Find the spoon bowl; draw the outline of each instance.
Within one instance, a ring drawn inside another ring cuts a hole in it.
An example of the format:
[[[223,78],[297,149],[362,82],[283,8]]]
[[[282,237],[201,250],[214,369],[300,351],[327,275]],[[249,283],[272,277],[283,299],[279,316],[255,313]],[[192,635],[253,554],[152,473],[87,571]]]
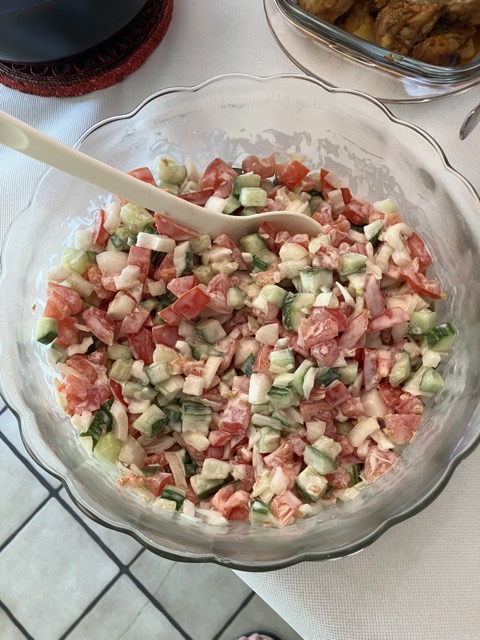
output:
[[[465,140],[473,131],[480,122],[480,103],[470,111],[465,118],[462,124],[459,132],[459,136],[461,140]]]
[[[72,176],[86,181],[102,189],[116,194],[149,210],[166,212],[173,220],[214,236],[225,233],[236,242],[244,235],[256,231],[263,222],[267,221],[293,234],[303,232],[313,237],[322,231],[321,226],[313,219],[303,214],[284,212],[263,213],[246,217],[233,217],[192,204],[165,191],[131,176],[83,153],[67,146],[31,127],[25,123],[2,111],[0,115],[0,143],[23,154],[41,161]]]

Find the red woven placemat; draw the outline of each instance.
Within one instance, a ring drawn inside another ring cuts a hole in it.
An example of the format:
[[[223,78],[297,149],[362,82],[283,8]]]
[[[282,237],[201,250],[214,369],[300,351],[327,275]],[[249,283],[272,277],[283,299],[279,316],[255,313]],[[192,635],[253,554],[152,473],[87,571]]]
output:
[[[170,24],[173,11],[173,0],[148,0],[137,16],[121,30],[108,39],[78,55],[60,60],[29,64],[21,63],[0,62],[0,83],[8,87],[26,93],[48,97],[73,97],[109,87],[119,82],[140,67],[162,40]]]

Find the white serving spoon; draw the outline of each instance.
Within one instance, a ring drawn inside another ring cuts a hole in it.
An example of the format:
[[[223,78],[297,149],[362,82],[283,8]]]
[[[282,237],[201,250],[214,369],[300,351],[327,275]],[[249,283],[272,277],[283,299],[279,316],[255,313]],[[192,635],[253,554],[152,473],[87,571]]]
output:
[[[291,233],[305,233],[311,236],[317,235],[323,230],[316,221],[305,215],[291,212],[274,212],[242,217],[230,216],[200,207],[177,197],[159,188],[144,182],[87,155],[71,148],[45,135],[23,122],[0,110],[0,143],[70,175],[84,180],[100,188],[153,211],[167,213],[173,220],[214,236],[224,232],[235,241],[245,234],[257,231],[262,222],[268,221],[280,230],[286,230]]]

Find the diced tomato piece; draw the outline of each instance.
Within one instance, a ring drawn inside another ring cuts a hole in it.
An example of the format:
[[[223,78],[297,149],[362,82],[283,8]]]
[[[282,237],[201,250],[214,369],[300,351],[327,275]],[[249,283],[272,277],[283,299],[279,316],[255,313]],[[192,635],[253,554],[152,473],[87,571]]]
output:
[[[311,354],[316,360],[319,365],[323,367],[330,367],[335,361],[339,356],[339,349],[336,340],[333,339],[322,344],[318,344],[311,348]]]
[[[263,343],[256,357],[252,368],[253,372],[258,373],[262,373],[266,375],[271,378],[273,378],[273,374],[269,371],[270,361],[270,354],[273,350],[273,346],[264,344]]]
[[[115,322],[108,316],[106,312],[95,307],[91,307],[82,313],[82,317],[84,323],[88,328],[100,341],[109,346],[113,344],[115,335]]]
[[[271,512],[279,522],[280,526],[284,526],[293,522],[298,511],[298,510],[302,504],[301,500],[294,495],[291,491],[287,490],[283,494],[274,497],[270,505]]]
[[[292,161],[289,161],[281,165],[277,169],[277,175],[279,179],[288,189],[292,190],[306,177],[310,170],[304,165],[296,160]]]
[[[240,331],[237,329],[230,333],[230,335],[223,339],[221,342],[217,343],[217,348],[223,352],[223,353],[220,365],[218,369],[218,374],[222,374],[223,372],[227,370],[231,363],[237,350],[242,336],[241,335]]]
[[[339,269],[340,265],[340,254],[338,248],[327,245],[320,245],[313,258],[312,263],[313,268],[319,268],[332,270]]]
[[[114,380],[110,379],[109,381],[109,385],[113,395],[113,397],[125,407],[129,407],[123,396],[122,389],[122,385]]]
[[[213,388],[206,391],[202,394],[202,401],[213,409],[213,411],[218,412],[223,411],[227,403],[227,399],[221,396],[218,386]]]
[[[223,160],[219,158],[215,158],[206,168],[201,183],[202,189],[206,189],[210,188],[217,189],[226,182],[230,182],[230,179],[235,178],[237,174],[235,170]]]
[[[332,418],[334,411],[334,407],[324,400],[315,400],[313,401],[301,401],[299,408],[302,416],[306,422],[317,421],[317,420],[324,421],[328,423]]]
[[[227,293],[229,288],[232,287],[232,282],[229,276],[225,273],[219,273],[211,279],[207,286],[207,292],[210,297],[210,300],[207,306],[213,311],[220,313],[231,313],[232,309],[227,305]]]
[[[369,321],[369,331],[372,332],[381,331],[405,322],[409,322],[410,318],[409,314],[400,307],[394,307],[387,309],[377,316]]]
[[[75,325],[77,324],[77,320],[73,316],[68,316],[62,320],[58,321],[58,336],[55,342],[65,347],[73,345],[79,344],[80,340],[80,332]]]
[[[121,324],[121,332],[125,334],[133,334],[138,333],[144,324],[146,320],[150,314],[149,310],[144,307],[140,305],[136,305],[132,311],[125,316]]]
[[[229,399],[219,423],[219,429],[232,435],[241,434],[245,433],[250,423],[251,415],[250,406],[246,400],[246,396],[242,397],[243,393]]]
[[[115,294],[118,290],[117,286],[115,283],[115,276],[113,275],[102,275],[101,278],[101,282],[104,289],[109,292],[115,292]]]
[[[156,228],[159,234],[166,235],[176,241],[183,241],[198,237],[199,233],[198,231],[175,221],[166,215],[156,213],[154,214]]]
[[[188,275],[181,277],[172,279],[167,285],[167,289],[173,293],[178,298],[198,284],[199,282],[195,275]]]
[[[275,175],[276,167],[275,154],[265,158],[259,158],[255,155],[251,155],[244,159],[242,163],[242,169],[244,173],[252,172],[258,174],[263,179],[269,178]]]
[[[160,264],[156,270],[153,275],[155,281],[162,280],[167,284],[173,280],[176,276],[176,268],[173,261],[173,254],[166,254]]]
[[[342,190],[342,198],[343,196],[343,189],[348,190],[344,182],[337,176],[331,172],[323,168],[320,171],[320,176],[321,190],[324,198],[332,191],[338,189]],[[348,194],[347,197],[348,200]]]
[[[387,436],[397,445],[405,444],[411,441],[418,430],[422,419],[422,415],[410,414],[387,414],[384,418],[384,430]]]
[[[179,195],[178,197],[199,206],[204,206],[208,200],[214,193],[214,188],[209,188],[199,191],[192,191],[192,192]]]
[[[242,490],[236,490],[226,502],[223,509],[223,514],[226,519],[233,521],[237,521],[248,520],[250,511],[249,509],[250,499],[250,494]]]
[[[102,283],[102,273],[96,264],[89,267],[86,272],[86,278],[94,287],[95,292],[98,297],[103,300],[111,300],[116,294],[112,292],[105,289]]]
[[[378,389],[380,392],[386,404],[390,407],[394,407],[399,400],[404,390],[400,387],[393,387],[387,382],[383,382],[378,385]]]
[[[378,349],[364,349],[364,367],[363,371],[364,379],[364,386],[367,391],[372,389],[376,387],[379,383],[381,378],[378,372]]]
[[[313,322],[306,318],[302,318],[298,331],[299,341],[301,346],[305,346],[306,349],[310,349],[316,345],[329,341],[337,337],[339,332],[337,323],[333,320],[328,318],[324,320]]]
[[[330,473],[325,475],[328,482],[334,489],[343,489],[347,488],[350,482],[351,478],[349,473],[344,468],[340,467],[334,471]]]
[[[151,262],[151,249],[146,248],[133,245],[129,250],[128,259],[127,264],[139,267],[140,271],[138,278],[140,282],[144,282],[148,276]]]
[[[212,445],[213,446],[223,446],[232,439],[232,434],[221,431],[210,431],[208,438]]]
[[[310,237],[306,234],[295,234],[295,235],[285,240],[285,243],[293,243],[302,246],[307,249],[309,245]],[[277,239],[278,237],[281,234],[277,234]]]
[[[386,473],[397,461],[399,457],[396,453],[390,450],[382,450],[376,445],[370,445],[366,456],[364,468],[362,474],[364,480],[367,484],[371,484],[376,481]]]
[[[392,351],[384,349],[380,349],[378,352],[377,367],[378,374],[381,378],[385,378],[389,376],[392,367],[393,355]]]
[[[169,325],[174,326],[178,326],[183,318],[183,316],[178,313],[173,309],[173,305],[170,305],[158,312],[158,316],[165,322]]]
[[[78,402],[73,403],[72,406],[73,412],[80,414],[85,411],[95,411],[106,401],[112,397],[112,393],[109,387],[99,384],[90,384],[86,386],[86,397]]]
[[[385,309],[385,305],[384,296],[381,290],[379,282],[372,274],[367,274],[365,278],[364,293],[365,303],[370,312],[372,319],[380,315]]]
[[[205,454],[206,454],[206,458],[213,458],[218,460],[222,460],[223,457],[224,459],[224,451],[225,447],[223,446],[209,446],[206,451]]]
[[[345,189],[342,190],[343,199],[346,205],[343,214],[350,223],[357,225],[363,225],[368,221],[371,209],[371,205],[354,197],[352,199],[350,192],[345,196]]]
[[[210,297],[207,292],[203,290],[200,286],[197,286],[185,293],[172,304],[172,310],[184,317],[188,319],[193,319],[197,317],[210,301]]]
[[[394,224],[402,223],[403,221],[399,214],[395,212],[385,214],[383,228],[385,230],[391,226],[396,225]]]
[[[156,344],[162,344],[173,348],[178,340],[179,336],[178,330],[176,326],[172,326],[168,324],[163,324],[152,327],[152,335],[153,339]]]
[[[419,267],[419,258],[415,258],[408,267],[401,269],[401,274],[404,279],[414,290],[423,295],[432,299],[440,299],[445,297],[440,284],[438,280],[434,279],[429,279],[418,271]]]
[[[146,478],[147,489],[155,496],[158,497],[160,496],[165,486],[173,484],[173,476],[171,473],[161,472],[157,472],[154,476]]]
[[[334,438],[336,442],[341,445],[342,449],[339,455],[342,458],[349,455],[353,454],[354,448],[349,439],[346,435],[339,435]]]
[[[74,369],[83,376],[88,383],[92,384],[96,381],[98,376],[97,371],[93,365],[93,364],[89,362],[86,356],[80,354],[76,354],[68,358],[65,363],[69,367]]]
[[[128,174],[142,181],[150,184],[156,187],[156,183],[153,175],[150,169],[146,167],[141,167],[128,172]]]
[[[129,346],[135,359],[138,360],[142,360],[147,366],[153,363],[153,353],[155,349],[155,344],[153,340],[151,331],[143,327],[137,334],[128,334],[128,340]]]
[[[234,468],[235,478],[242,483],[243,487],[242,488],[246,491],[251,491],[255,483],[255,473],[253,468],[251,464],[243,463],[232,459],[230,462]]]
[[[229,249],[232,253],[232,257],[233,261],[237,262],[240,270],[246,269],[246,265],[243,259],[242,254],[240,250],[234,242],[225,234],[221,234],[215,238],[213,242],[217,245]]]
[[[350,418],[358,418],[364,415],[365,410],[362,401],[356,397],[352,397],[345,401],[340,404],[340,408],[343,415]]]
[[[51,318],[61,321],[70,316],[74,316],[81,311],[83,307],[83,303],[79,294],[68,287],[49,282],[47,288],[47,302],[43,316]]]
[[[258,232],[266,244],[269,250],[274,252],[278,252],[278,246],[276,242],[277,231],[271,224],[267,222],[263,222],[260,226]]]
[[[332,309],[325,307],[323,309],[324,313],[327,318],[329,317],[333,319],[338,326],[339,331],[345,331],[350,325],[350,320],[341,309]]]
[[[432,258],[425,244],[420,236],[416,233],[412,233],[412,235],[408,238],[406,242],[408,248],[413,258],[418,258],[420,271],[425,271],[432,263]]]
[[[422,415],[424,410],[424,406],[422,402],[419,398],[408,393],[402,393],[397,401],[394,406],[395,413],[404,414],[409,414]]]
[[[347,401],[351,398],[351,393],[344,384],[344,383],[339,380],[336,380],[326,388],[325,397],[326,401],[331,405],[336,406],[341,404]]]
[[[105,211],[102,209],[98,209],[94,215],[93,234],[92,239],[93,243],[101,247],[105,247],[107,243],[110,236],[109,232],[105,229],[104,225],[105,219]]]
[[[364,310],[354,318],[351,321],[349,328],[345,330],[339,339],[338,344],[340,349],[351,349],[355,347],[359,341],[366,333],[368,325],[368,311]]]

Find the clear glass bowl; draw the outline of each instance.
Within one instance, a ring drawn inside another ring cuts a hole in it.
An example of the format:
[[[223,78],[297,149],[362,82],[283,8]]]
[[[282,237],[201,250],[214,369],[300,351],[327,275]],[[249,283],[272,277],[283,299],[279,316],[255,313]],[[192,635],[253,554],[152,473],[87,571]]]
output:
[[[34,326],[43,308],[46,270],[58,262],[64,245],[77,226],[88,223],[87,207],[100,196],[96,188],[50,169],[37,186],[30,205],[11,227],[5,242],[0,287],[1,393],[17,416],[26,448],[42,466],[62,480],[75,502],[89,516],[108,527],[129,533],[152,551],[174,559],[194,562],[211,561],[242,570],[262,571],[284,567],[300,561],[337,558],[362,549],[396,523],[421,510],[439,494],[455,468],[480,440],[480,417],[478,407],[478,354],[480,350],[480,261],[479,200],[472,187],[449,166],[439,146],[419,129],[395,119],[379,102],[359,93],[331,89],[311,78],[294,75],[265,78],[235,75],[216,78],[196,87],[164,90],[147,99],[134,112],[99,123],[82,136],[78,148],[125,171],[150,163],[161,153],[180,159],[191,156],[203,167],[216,155],[238,164],[246,154],[303,153],[313,167],[325,166],[348,181],[353,191],[377,200],[393,195],[406,219],[422,232],[435,258],[435,268],[449,296],[439,307],[440,320],[448,319],[457,326],[459,337],[445,370],[446,386],[427,410],[420,432],[399,462],[381,481],[365,489],[357,499],[280,529],[266,529],[235,522],[227,528],[216,528],[153,512],[148,505],[115,484],[111,471],[88,459],[71,424],[55,406],[51,368],[45,363],[45,348],[34,342]]]
[[[271,29],[279,45],[295,64],[308,73],[336,87],[365,91],[386,103],[423,102],[451,94],[460,93],[480,84],[480,54],[467,64],[456,67],[442,67],[425,63],[406,56],[398,55],[347,32],[332,24],[326,22],[300,8],[294,0],[264,0],[265,13]]]

